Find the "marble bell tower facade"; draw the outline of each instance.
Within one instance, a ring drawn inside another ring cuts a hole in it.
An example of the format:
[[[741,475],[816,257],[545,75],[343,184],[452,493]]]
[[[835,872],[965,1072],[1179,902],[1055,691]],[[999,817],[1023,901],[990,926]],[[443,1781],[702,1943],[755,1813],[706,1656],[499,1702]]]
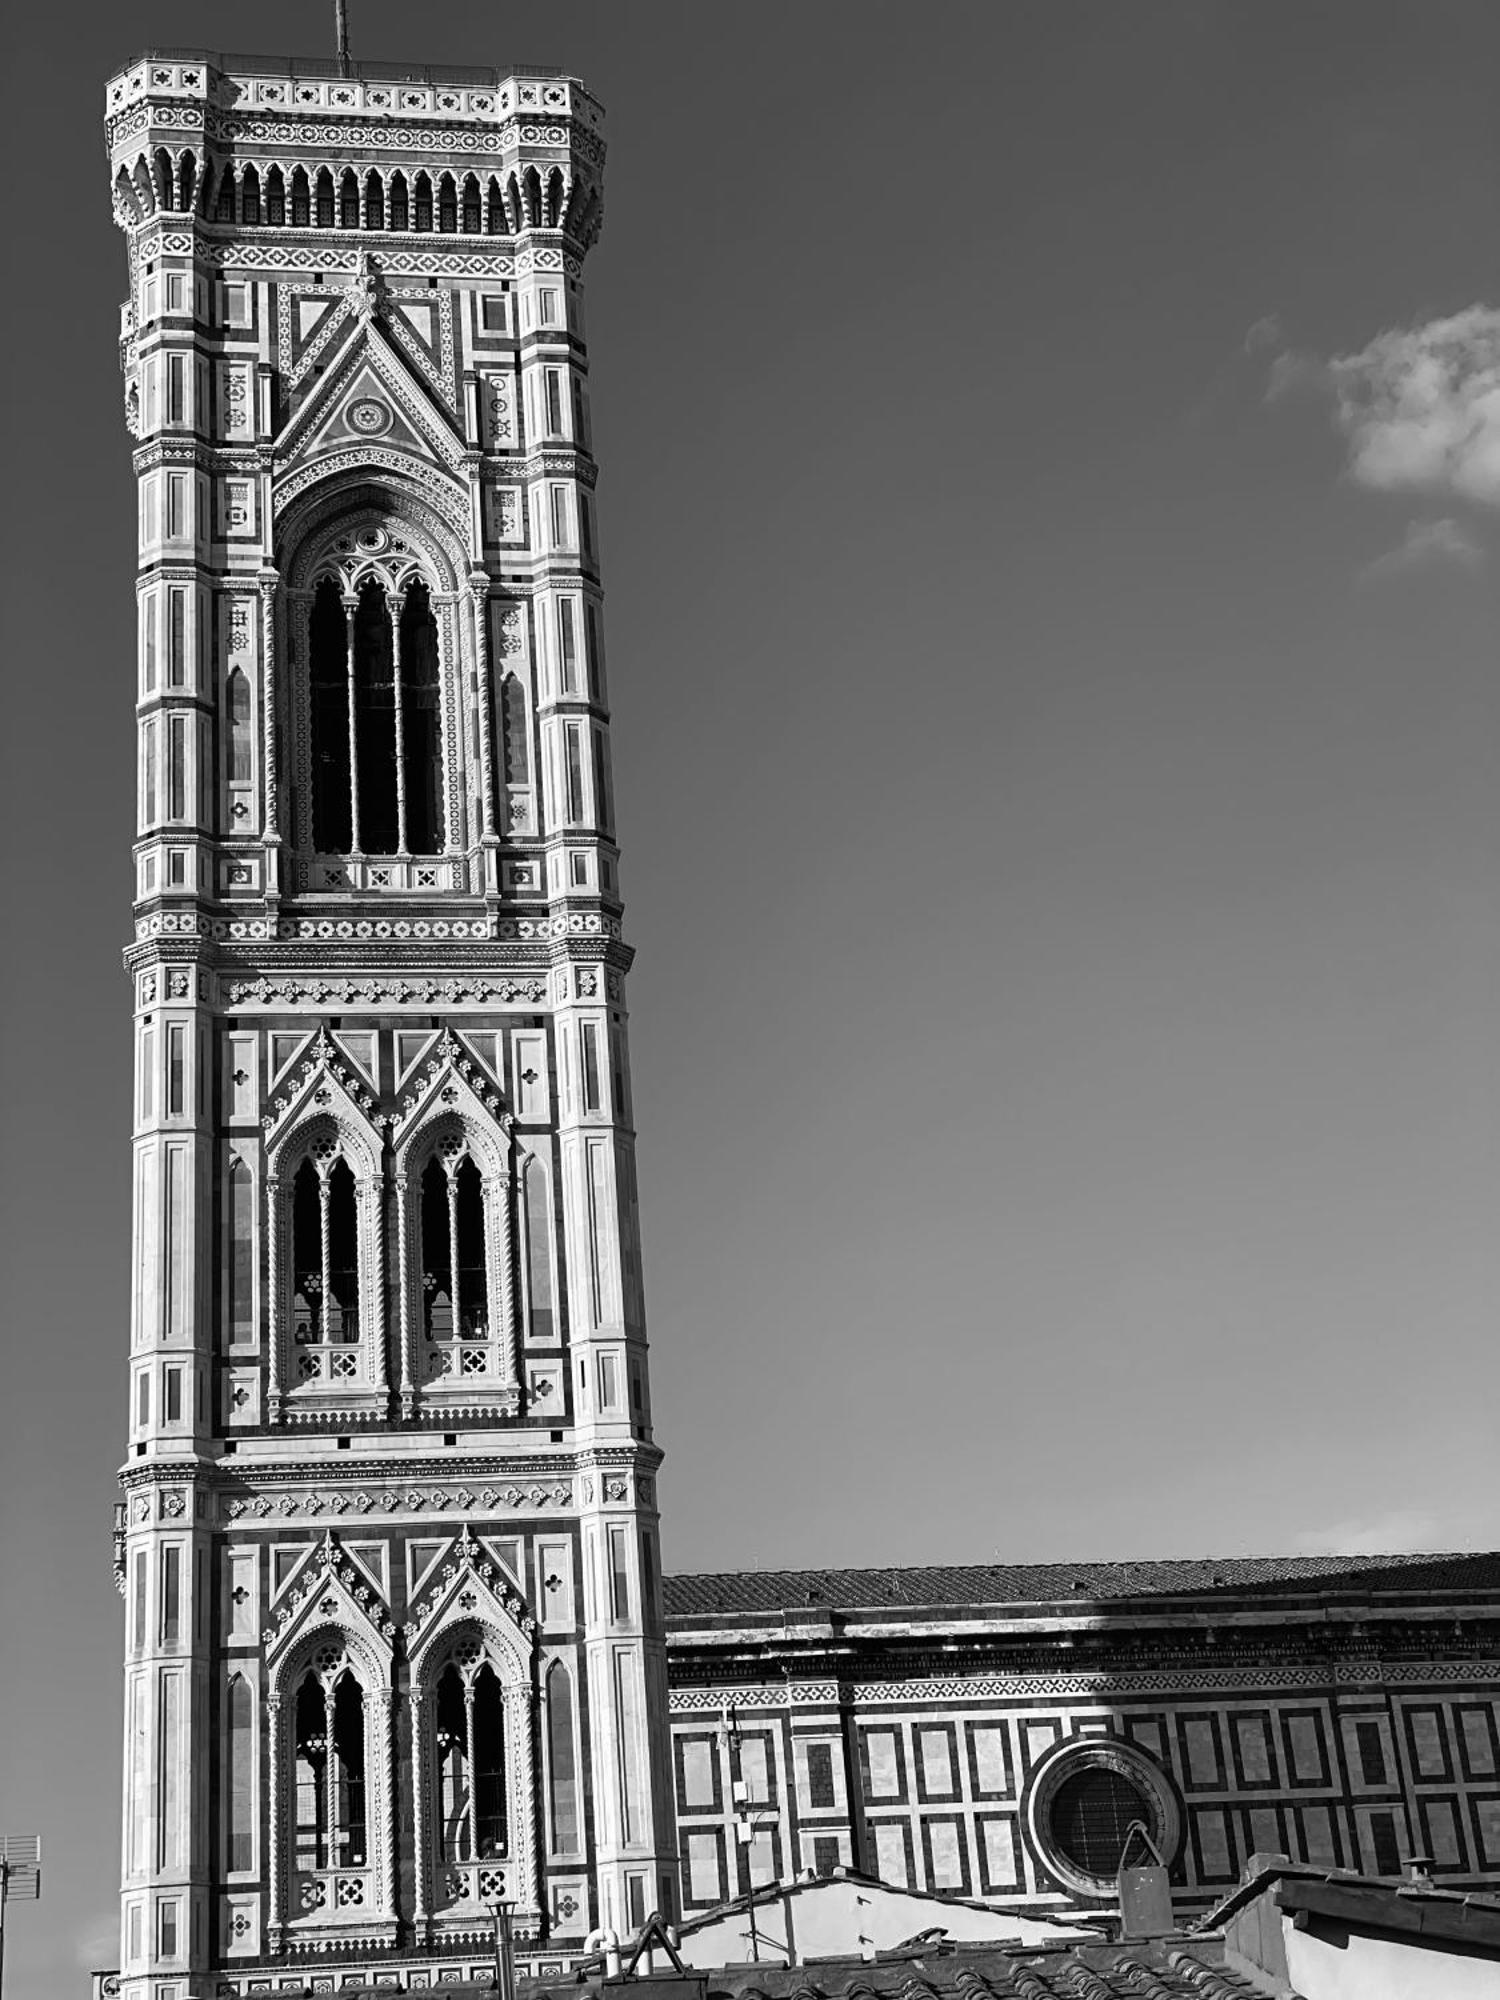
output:
[[[134,1211],[128,1442],[115,1564],[126,1610],[120,1991],[126,2000],[191,2000],[277,1968],[371,1968],[414,1952],[458,1964],[488,1944],[502,1902],[524,1947],[577,1953],[590,1931],[676,1913],[655,1470],[637,1226],[624,983],[581,271],[601,221],[602,110],[576,79],[528,69],[456,72],[168,53],[134,62],[106,90],[111,189],[130,258],[120,344],[138,493],[136,838],[133,851]]]

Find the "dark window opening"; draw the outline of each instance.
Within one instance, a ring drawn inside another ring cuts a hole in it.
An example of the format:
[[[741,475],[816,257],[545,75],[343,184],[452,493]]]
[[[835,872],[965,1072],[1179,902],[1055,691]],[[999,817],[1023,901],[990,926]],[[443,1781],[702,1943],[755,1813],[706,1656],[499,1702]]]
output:
[[[355,731],[358,768],[358,846],[364,853],[385,855],[398,852],[398,793],[396,767],[396,701],[393,640],[385,593],[379,584],[370,580],[360,591],[354,619]]]
[[[318,227],[333,227],[335,218],[335,206],[334,187],[331,173],[326,168],[319,171],[316,181],[316,218]]]
[[[311,741],[314,841],[319,852],[342,853],[350,850],[352,833],[349,750],[346,617],[338,586],[326,577],[317,586],[310,622],[311,686]]]
[[[359,195],[357,179],[352,169],[346,169],[340,182],[340,224],[343,229],[356,229],[359,225]]]
[[[390,228],[394,231],[406,231],[409,226],[409,209],[407,183],[402,175],[398,174],[392,178],[390,197]]]
[[[265,210],[267,223],[272,226],[284,226],[286,219],[286,207],[284,178],[280,167],[272,167],[267,172],[265,194]]]
[[[400,617],[403,692],[404,776],[408,851],[414,854],[435,854],[440,850],[442,819],[439,788],[441,772],[438,699],[438,633],[426,585],[414,581],[406,591]]]
[[[1141,1788],[1122,1773],[1105,1765],[1091,1765],[1065,1778],[1053,1799],[1048,1824],[1053,1842],[1069,1862],[1081,1872],[1102,1879],[1112,1879],[1118,1871],[1130,1825],[1138,1820],[1154,1831],[1156,1817],[1150,1801]]]
[[[1378,1725],[1372,1722],[1361,1722],[1356,1725],[1356,1737],[1360,1761],[1362,1781],[1370,1785],[1383,1785],[1387,1780],[1381,1733]]]
[[[382,182],[377,174],[371,172],[366,176],[365,193],[366,227],[378,230],[384,228],[384,196]]]

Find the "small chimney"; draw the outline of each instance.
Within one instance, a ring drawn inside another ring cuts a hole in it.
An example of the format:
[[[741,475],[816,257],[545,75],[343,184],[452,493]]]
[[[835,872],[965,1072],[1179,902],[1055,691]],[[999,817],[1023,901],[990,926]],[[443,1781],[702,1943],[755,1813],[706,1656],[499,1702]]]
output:
[[[1160,1853],[1143,1823],[1137,1820],[1128,1828],[1117,1877],[1121,1914],[1122,1939],[1137,1940],[1170,1935],[1175,1929],[1168,1872]],[[1144,1851],[1140,1860],[1132,1864],[1131,1855],[1137,1844]]]

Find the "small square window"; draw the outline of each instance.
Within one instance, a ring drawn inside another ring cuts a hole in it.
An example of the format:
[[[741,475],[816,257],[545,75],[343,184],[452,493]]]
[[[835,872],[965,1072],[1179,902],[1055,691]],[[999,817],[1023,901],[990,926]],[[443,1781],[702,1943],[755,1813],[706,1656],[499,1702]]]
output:
[[[509,320],[507,299],[502,295],[485,295],[482,299],[482,323],[485,331],[503,333],[508,331]]]

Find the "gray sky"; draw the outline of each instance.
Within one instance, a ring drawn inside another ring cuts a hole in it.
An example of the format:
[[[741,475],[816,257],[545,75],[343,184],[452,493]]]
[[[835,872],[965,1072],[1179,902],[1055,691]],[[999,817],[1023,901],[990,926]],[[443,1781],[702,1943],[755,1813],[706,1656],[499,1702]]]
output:
[[[669,1567],[1477,1546],[1500,1537],[1494,1458],[1500,677],[1500,275],[1495,264],[1500,14],[1483,4],[1290,4],[554,5],[544,13],[352,0],[356,56],[559,64],[586,77],[612,115],[605,235],[589,266],[592,361],[628,934],[646,1260]],[[98,119],[108,71],[150,42],[327,52],[320,9],[120,3],[28,11],[12,74],[9,564],[6,1329],[0,1603],[0,1830],[42,1830],[51,1851],[47,1902],[11,1913],[8,1974],[26,2000],[76,1992],[77,1965],[114,1962],[119,1623],[107,1537],[125,1425],[131,781],[133,494],[114,347],[125,250],[111,223]]]

